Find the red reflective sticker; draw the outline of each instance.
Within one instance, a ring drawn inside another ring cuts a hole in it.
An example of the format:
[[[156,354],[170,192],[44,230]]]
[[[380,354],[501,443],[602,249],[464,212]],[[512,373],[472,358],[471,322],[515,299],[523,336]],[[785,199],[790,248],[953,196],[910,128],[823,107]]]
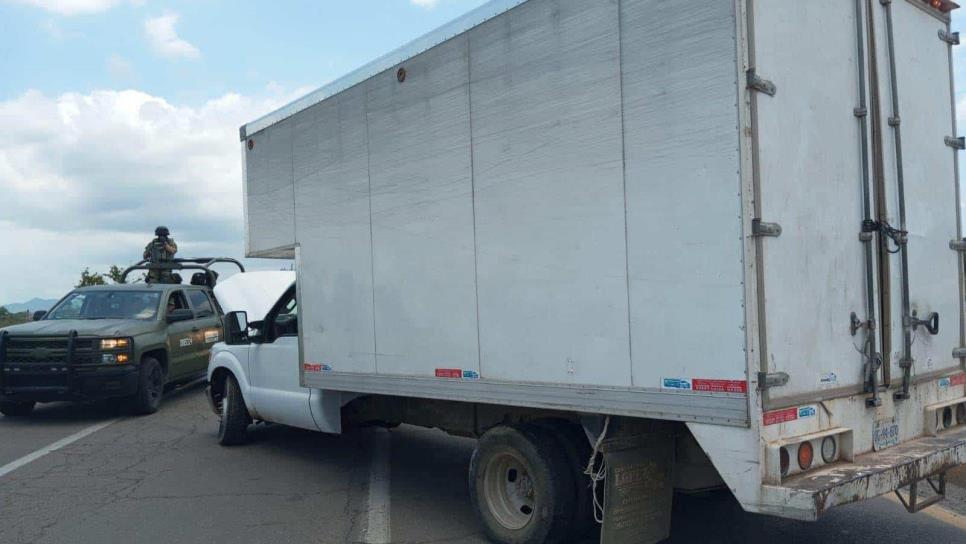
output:
[[[302,366],[305,372],[322,372],[323,365],[317,364],[306,363]]]
[[[966,384],[966,374],[961,373],[950,377],[950,385],[953,386],[963,385]]]
[[[435,374],[437,378],[458,379],[462,379],[463,373],[461,369],[436,369]]]
[[[795,407],[764,413],[763,418],[764,426],[772,425],[797,420],[798,418],[798,408]]]
[[[747,394],[748,390],[747,386],[747,382],[738,380],[700,379],[696,378],[692,380],[692,391],[708,392],[729,393]]]

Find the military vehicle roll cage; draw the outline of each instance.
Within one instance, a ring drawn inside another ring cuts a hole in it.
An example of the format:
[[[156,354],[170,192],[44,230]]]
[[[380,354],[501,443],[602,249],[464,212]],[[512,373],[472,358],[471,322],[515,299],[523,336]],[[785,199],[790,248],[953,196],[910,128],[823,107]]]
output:
[[[121,279],[121,283],[127,283],[127,277],[131,272],[139,270],[152,271],[168,271],[172,272],[186,270],[197,270],[204,271],[209,279],[209,287],[214,287],[214,272],[209,269],[213,264],[223,263],[234,264],[239,268],[240,272],[244,273],[245,269],[241,262],[235,259],[224,257],[218,258],[185,258],[173,259],[169,261],[153,262],[149,259],[145,259],[129,267],[122,272]]]

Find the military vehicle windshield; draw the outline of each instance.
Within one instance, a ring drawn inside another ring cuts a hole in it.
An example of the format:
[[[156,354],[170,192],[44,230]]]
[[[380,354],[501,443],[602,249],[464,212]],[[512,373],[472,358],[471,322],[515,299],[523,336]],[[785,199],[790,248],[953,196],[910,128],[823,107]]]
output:
[[[44,319],[57,320],[79,319],[84,320],[107,319],[121,319],[154,320],[158,314],[160,302],[160,293],[156,292],[124,291],[84,291],[72,293],[53,309]]]

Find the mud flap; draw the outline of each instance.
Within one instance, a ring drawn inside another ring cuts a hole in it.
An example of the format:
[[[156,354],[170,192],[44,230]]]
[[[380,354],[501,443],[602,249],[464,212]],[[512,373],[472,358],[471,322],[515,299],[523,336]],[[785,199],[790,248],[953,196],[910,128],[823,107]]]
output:
[[[664,433],[631,434],[625,432],[604,441],[601,447],[606,465],[606,474],[604,494],[604,511],[601,544],[655,544],[669,538],[673,492],[674,437]]]

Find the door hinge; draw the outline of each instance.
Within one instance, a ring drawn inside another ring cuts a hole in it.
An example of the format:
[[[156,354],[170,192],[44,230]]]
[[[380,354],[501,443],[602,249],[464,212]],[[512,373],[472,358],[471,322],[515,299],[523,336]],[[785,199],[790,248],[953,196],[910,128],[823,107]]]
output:
[[[948,44],[953,46],[960,45],[960,32],[949,32],[944,29],[940,29],[938,33],[939,39],[940,39]]]
[[[751,89],[765,94],[769,96],[775,96],[777,92],[777,86],[772,82],[762,78],[757,75],[756,71],[753,68],[747,71],[747,85]]]
[[[959,252],[966,252],[966,239],[959,240],[954,240],[950,241],[949,245],[952,250]]]
[[[779,237],[782,233],[782,228],[779,224],[764,222],[760,219],[754,219],[752,222],[752,234],[756,237]]]
[[[960,359],[966,359],[966,347],[960,347],[962,348],[958,348],[953,351],[953,358]]]
[[[966,150],[966,137],[945,137],[945,144],[948,146],[958,150]]]
[[[765,390],[774,387],[781,387],[787,385],[791,377],[785,372],[770,373],[760,372],[758,374],[758,390]]]

